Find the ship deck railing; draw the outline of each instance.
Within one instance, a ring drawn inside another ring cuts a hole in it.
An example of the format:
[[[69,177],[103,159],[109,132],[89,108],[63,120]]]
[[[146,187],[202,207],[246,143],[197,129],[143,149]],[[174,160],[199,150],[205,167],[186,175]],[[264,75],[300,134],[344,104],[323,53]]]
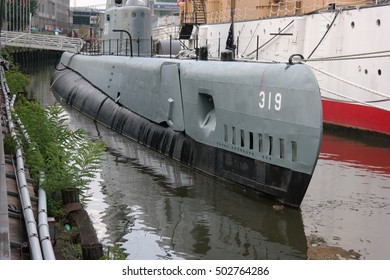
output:
[[[179,56],[177,49],[172,45],[179,43],[182,51],[193,52],[197,58],[200,49],[208,48],[207,45],[207,39],[205,44],[200,45],[201,40],[198,36],[194,36],[194,39],[190,40],[181,40],[171,35],[165,42],[166,49],[161,51],[161,41],[152,37],[149,39],[131,38],[133,39],[111,39],[103,40],[99,39],[86,41],[80,51],[80,53],[90,55],[108,55],[136,57],[139,56],[145,57],[146,56],[153,57],[157,56],[164,57],[175,58]],[[219,51],[217,59],[220,57],[221,52]],[[220,45],[222,41],[224,40],[219,40]],[[221,45],[218,49],[222,50]]]
[[[162,53],[159,52],[159,40],[154,40],[152,36],[150,39],[142,39],[138,38],[134,39],[115,39],[101,40],[89,41],[85,42],[83,46],[80,51],[81,53],[91,55],[106,55],[127,56],[134,57],[140,56],[144,57],[146,56],[153,57],[157,55],[161,55],[172,58],[176,57],[177,55],[172,47],[172,43],[168,45],[170,46],[166,52]],[[180,42],[182,49],[188,49],[188,47],[182,42]],[[168,41],[172,42],[175,40],[172,35]]]

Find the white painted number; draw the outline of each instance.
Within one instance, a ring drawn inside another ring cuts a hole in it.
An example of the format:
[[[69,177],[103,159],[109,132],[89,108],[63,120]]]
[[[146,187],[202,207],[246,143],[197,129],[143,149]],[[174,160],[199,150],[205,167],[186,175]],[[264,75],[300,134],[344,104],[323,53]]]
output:
[[[274,96],[274,98],[272,98],[272,92],[269,92],[268,97],[268,98],[264,91],[261,91],[259,94],[260,101],[259,102],[259,106],[262,110],[263,109],[266,107],[267,104],[267,109],[270,110],[272,109],[272,104],[274,109],[274,110],[279,111],[281,110],[282,104],[282,96],[280,93],[276,93]]]
[[[259,106],[262,110],[263,109],[265,105],[265,94],[262,90],[259,94],[260,99]]]
[[[275,105],[274,107],[276,111],[280,111],[281,107],[282,99],[282,95],[280,93],[276,93],[275,98]]]

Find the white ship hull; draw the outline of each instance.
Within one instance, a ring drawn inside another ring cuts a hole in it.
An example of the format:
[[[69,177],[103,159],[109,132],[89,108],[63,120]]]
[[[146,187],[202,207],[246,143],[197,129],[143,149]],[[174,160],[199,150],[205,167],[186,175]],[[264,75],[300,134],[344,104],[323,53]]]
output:
[[[307,15],[278,17],[249,21],[234,22],[234,37],[236,58],[263,61],[275,61],[286,62],[292,54],[301,54],[306,60],[302,61],[314,69],[320,86],[323,99],[324,122],[349,127],[383,133],[390,135],[390,39],[388,35],[390,30],[390,5],[377,5],[368,7],[345,9],[336,9]],[[194,31],[198,39],[198,47],[207,45],[210,57],[220,57],[220,53],[224,50],[231,23],[218,23],[198,26]]]

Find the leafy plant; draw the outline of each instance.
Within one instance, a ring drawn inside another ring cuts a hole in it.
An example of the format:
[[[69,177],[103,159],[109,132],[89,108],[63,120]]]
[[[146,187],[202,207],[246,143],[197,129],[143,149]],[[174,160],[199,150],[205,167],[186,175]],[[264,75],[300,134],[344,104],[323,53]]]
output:
[[[61,223],[57,223],[56,228],[60,235],[57,239],[58,246],[62,257],[66,260],[83,260],[82,252],[82,248],[81,243],[77,241],[79,233],[78,228],[69,226],[69,229],[66,229],[65,225]]]
[[[5,76],[7,81],[8,86],[9,86],[11,93],[16,94],[22,92],[26,92],[27,87],[30,83],[30,78],[27,76],[16,70],[11,69],[11,70],[5,72]]]
[[[118,243],[116,243],[112,246],[107,246],[105,252],[104,256],[100,259],[105,260],[126,260],[126,256],[123,249],[121,248],[120,247]]]
[[[11,68],[12,69],[16,68],[16,66],[13,61],[13,58],[12,53],[14,52],[14,48],[12,47],[5,47],[0,49],[0,54],[2,58],[9,62],[9,65]]]
[[[5,154],[15,154],[17,149],[16,141],[13,139],[10,133],[5,133],[4,136],[3,140],[4,150]]]
[[[52,106],[45,109],[36,101],[30,101],[23,97],[19,97],[15,107],[17,113],[29,135],[30,139],[29,143],[25,143],[23,147],[28,147],[27,150],[26,162],[31,166],[30,171],[33,178],[39,181],[39,175],[42,170],[45,175],[45,179],[43,187],[47,193],[49,213],[53,215],[60,215],[62,207],[60,195],[62,189],[75,188],[79,189],[81,203],[85,204],[88,198],[87,191],[87,185],[94,178],[96,171],[100,168],[101,160],[101,156],[106,146],[102,140],[97,140],[93,141],[89,139],[84,131],[79,129],[73,132],[69,127],[67,121],[67,117],[62,107]]]

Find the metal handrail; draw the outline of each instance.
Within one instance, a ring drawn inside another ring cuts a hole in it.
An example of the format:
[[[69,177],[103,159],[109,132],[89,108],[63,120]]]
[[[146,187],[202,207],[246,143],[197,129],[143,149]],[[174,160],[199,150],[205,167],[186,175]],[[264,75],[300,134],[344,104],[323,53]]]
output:
[[[130,56],[133,57],[133,51],[132,38],[131,34],[126,30],[122,30],[114,29],[113,32],[122,32],[126,33],[129,37],[130,43],[130,52],[131,52]],[[139,50],[138,53],[139,55]],[[138,40],[139,42],[139,39]],[[138,45],[139,47],[139,44]]]

